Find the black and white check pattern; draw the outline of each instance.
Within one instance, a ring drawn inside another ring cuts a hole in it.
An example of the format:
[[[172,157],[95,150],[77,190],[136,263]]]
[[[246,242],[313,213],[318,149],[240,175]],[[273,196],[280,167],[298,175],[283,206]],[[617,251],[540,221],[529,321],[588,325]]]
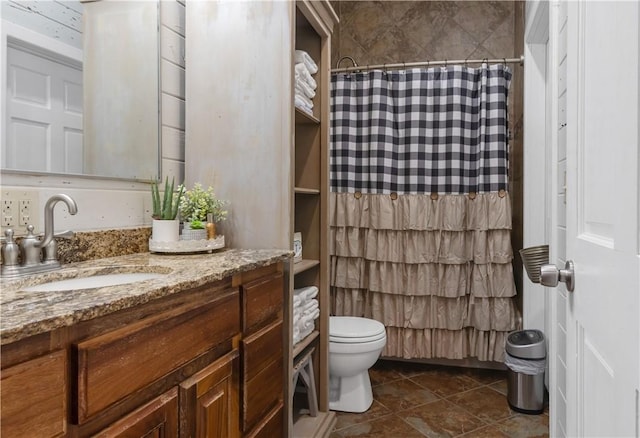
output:
[[[472,192],[489,192],[507,188],[508,151],[507,142],[507,97],[512,73],[506,65],[483,65],[478,68],[454,66],[384,72],[380,70],[358,73],[333,74],[331,81],[331,135],[330,168],[331,190],[336,192],[389,193],[429,193],[456,194]]]

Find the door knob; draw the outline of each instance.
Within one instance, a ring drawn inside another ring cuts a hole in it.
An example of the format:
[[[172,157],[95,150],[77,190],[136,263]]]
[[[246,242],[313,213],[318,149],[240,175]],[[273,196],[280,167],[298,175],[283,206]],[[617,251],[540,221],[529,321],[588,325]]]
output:
[[[558,269],[554,264],[546,264],[541,266],[540,271],[540,282],[543,286],[552,287],[557,286],[558,282],[564,282],[566,285],[566,289],[571,293],[574,289],[574,263],[570,260],[566,262],[564,269]]]

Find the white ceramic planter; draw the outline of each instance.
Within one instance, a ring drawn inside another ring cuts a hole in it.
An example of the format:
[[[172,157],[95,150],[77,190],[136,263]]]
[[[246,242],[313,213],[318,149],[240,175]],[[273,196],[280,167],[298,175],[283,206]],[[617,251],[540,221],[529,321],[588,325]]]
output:
[[[175,242],[179,241],[179,220],[159,220],[153,219],[152,224],[152,239],[157,242]]]

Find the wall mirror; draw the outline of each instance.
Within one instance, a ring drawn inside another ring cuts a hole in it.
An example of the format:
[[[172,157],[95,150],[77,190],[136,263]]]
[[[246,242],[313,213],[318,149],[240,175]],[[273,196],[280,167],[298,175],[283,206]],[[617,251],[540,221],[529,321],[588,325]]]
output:
[[[148,181],[160,176],[159,81],[159,3],[155,1],[10,1],[2,1],[2,14],[3,74],[6,86],[2,100],[3,105],[1,163],[2,173],[77,175]]]

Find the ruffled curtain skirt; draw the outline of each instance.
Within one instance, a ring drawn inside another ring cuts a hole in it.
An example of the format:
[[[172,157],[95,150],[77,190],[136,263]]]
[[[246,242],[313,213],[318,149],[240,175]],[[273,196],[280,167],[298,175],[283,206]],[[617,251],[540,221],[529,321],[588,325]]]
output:
[[[519,328],[521,319],[514,300],[516,293],[511,263],[513,256],[510,238],[511,228],[511,209],[509,197],[495,193],[476,194],[473,198],[466,195],[441,195],[434,199],[428,194],[411,194],[392,196],[385,194],[362,194],[358,198],[352,193],[331,192],[330,199],[331,304],[333,315],[363,316],[381,321],[387,328],[387,343],[382,356],[404,358],[442,358],[453,359],[476,358],[483,361],[503,361],[506,334]]]

